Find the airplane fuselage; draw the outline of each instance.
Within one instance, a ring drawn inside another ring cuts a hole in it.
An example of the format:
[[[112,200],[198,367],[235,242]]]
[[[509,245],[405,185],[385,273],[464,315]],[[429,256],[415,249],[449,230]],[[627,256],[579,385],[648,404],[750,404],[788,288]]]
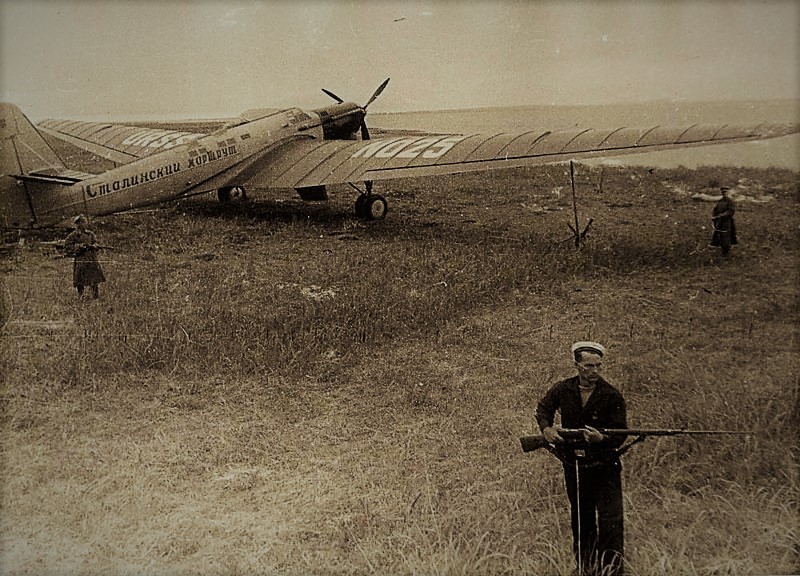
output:
[[[208,135],[182,136],[183,142],[174,140],[164,145],[164,131],[144,128],[125,142],[130,146],[140,146],[145,153],[148,147],[163,150],[70,185],[44,184],[37,182],[27,182],[29,203],[36,226],[45,226],[55,224],[79,213],[103,215],[236,185],[236,176],[249,166],[248,159],[257,159],[275,145],[294,138],[323,138],[325,119],[316,112],[306,112],[293,108],[276,112],[255,120],[221,129]]]
[[[84,121],[46,120],[34,126],[14,104],[0,102],[0,220],[5,229],[52,226],[80,213],[100,216],[215,190],[222,202],[250,187],[257,189],[294,189],[305,201],[325,200],[329,185],[364,182],[354,206],[357,217],[374,220],[386,217],[387,199],[373,191],[373,182],[391,179],[494,170],[686,147],[743,142],[796,134],[800,129],[797,124],[708,124],[556,130],[541,129],[490,134],[412,134],[371,140],[365,120],[366,108],[386,88],[387,78],[363,106],[346,102],[328,90],[322,90],[338,103],[309,111],[296,108],[249,110],[220,130],[207,134]],[[43,133],[114,162],[118,166],[101,174],[78,172],[65,165],[45,139]]]

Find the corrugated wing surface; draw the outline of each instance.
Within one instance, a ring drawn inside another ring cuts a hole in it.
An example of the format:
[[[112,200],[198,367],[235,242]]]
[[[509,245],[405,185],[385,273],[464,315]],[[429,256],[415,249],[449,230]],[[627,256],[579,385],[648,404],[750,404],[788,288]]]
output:
[[[698,124],[693,126],[572,130],[564,131],[531,131],[518,134],[409,136],[362,141],[330,141],[302,140],[290,142],[267,155],[250,175],[249,185],[284,188],[295,188],[328,184],[497,169],[644,152],[674,148],[729,143],[769,138],[791,134],[800,131],[797,124],[764,124],[744,126]]]
[[[116,162],[128,162],[154,154],[202,137],[204,134],[181,131],[119,125],[114,124],[50,119],[41,122],[36,126],[43,131],[70,143]]]

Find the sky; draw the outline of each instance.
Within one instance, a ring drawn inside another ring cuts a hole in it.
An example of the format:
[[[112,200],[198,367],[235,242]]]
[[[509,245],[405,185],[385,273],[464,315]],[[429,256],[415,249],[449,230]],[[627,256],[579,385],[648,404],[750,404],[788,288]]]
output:
[[[251,1],[205,0],[0,0],[0,89],[2,101],[15,103],[34,121],[46,118],[132,119],[233,117],[250,108],[298,106],[309,110],[333,102],[320,88],[327,88],[344,99],[363,104],[386,77],[392,77],[388,88],[370,107],[370,112],[386,112],[531,105],[573,105],[660,101],[800,99],[800,2],[793,0],[674,0],[606,1],[459,0],[435,1],[273,0]]]

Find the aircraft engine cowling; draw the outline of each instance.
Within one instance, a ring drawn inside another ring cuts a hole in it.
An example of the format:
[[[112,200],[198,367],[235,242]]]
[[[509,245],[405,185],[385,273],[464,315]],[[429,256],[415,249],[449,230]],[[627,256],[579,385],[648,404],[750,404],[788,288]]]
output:
[[[323,129],[324,139],[329,140],[337,139],[348,140],[356,140],[361,129],[365,114],[364,109],[354,104],[348,103],[344,103],[313,110],[319,117]]]

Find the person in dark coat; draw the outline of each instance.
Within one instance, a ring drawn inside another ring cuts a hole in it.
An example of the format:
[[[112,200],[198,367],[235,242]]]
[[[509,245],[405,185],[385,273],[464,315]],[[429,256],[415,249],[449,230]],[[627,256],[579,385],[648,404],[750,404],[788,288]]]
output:
[[[85,287],[90,286],[92,298],[96,300],[99,296],[98,285],[106,280],[104,274],[97,257],[100,248],[97,242],[95,233],[87,229],[88,221],[84,215],[78,215],[73,220],[76,229],[67,236],[64,247],[66,255],[74,258],[73,265],[73,285],[77,290],[79,297],[83,296]]]
[[[717,202],[712,211],[712,219],[713,231],[710,245],[716,247],[721,247],[722,255],[727,257],[731,246],[737,244],[736,230],[734,218],[735,208],[735,204],[728,194],[729,188],[725,186],[720,188],[723,197]]]
[[[619,391],[599,376],[605,348],[596,342],[576,342],[571,349],[578,374],[557,383],[548,390],[537,405],[536,418],[539,427],[552,448],[552,452],[562,461],[567,494],[570,505],[573,540],[573,550],[580,575],[621,576],[624,572],[624,528],[621,466],[618,450],[626,438],[604,436],[597,428],[623,429],[627,427],[625,400]],[[583,441],[566,443],[559,433],[559,428],[585,429]],[[560,412],[561,426],[555,426],[555,413]]]

